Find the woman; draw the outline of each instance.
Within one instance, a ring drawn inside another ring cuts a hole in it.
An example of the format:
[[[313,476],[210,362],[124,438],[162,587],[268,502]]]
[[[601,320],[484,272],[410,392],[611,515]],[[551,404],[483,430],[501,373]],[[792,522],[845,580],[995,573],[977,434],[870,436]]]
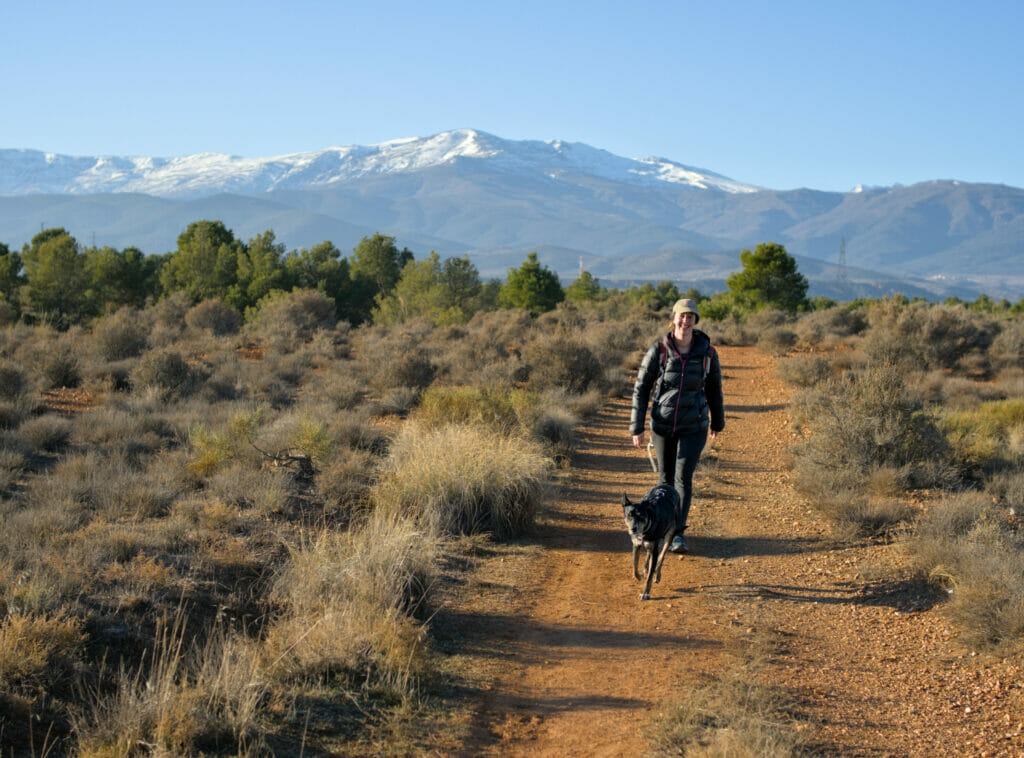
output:
[[[635,447],[644,445],[644,417],[653,394],[650,417],[652,439],[658,463],[659,482],[675,486],[680,496],[680,504],[676,522],[677,533],[669,549],[676,553],[687,553],[683,532],[686,528],[691,501],[693,473],[710,432],[712,440],[724,427],[724,415],[721,370],[717,355],[706,334],[693,328],[700,321],[696,303],[689,299],[680,299],[673,305],[671,330],[648,350],[642,361],[634,387],[630,431]]]

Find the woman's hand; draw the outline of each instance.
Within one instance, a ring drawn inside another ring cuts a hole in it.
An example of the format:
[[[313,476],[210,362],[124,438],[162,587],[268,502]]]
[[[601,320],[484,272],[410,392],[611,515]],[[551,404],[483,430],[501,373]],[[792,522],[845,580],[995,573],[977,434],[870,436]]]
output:
[[[641,431],[641,433],[636,435],[632,435],[632,438],[634,446],[639,448],[643,446],[644,435]]]

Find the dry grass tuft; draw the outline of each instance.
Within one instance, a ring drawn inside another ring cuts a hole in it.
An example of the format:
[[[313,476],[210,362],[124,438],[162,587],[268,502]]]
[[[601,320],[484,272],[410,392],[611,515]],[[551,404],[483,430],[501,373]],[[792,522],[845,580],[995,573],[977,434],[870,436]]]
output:
[[[372,494],[379,507],[414,514],[419,519],[451,534],[491,531],[500,536],[520,534],[530,528],[546,491],[551,471],[551,462],[537,444],[521,437],[478,425],[456,424],[433,427],[410,421],[395,440],[387,470]]]

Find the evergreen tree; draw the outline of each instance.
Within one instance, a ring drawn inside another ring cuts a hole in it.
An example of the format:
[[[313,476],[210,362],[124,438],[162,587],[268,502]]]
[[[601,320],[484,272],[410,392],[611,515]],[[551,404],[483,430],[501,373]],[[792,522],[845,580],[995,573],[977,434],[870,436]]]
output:
[[[283,244],[277,243],[275,233],[270,229],[252,238],[238,251],[237,264],[237,282],[225,300],[241,311],[248,307],[253,306],[271,291],[285,289],[287,279],[283,259],[285,249]]]
[[[0,243],[0,297],[13,306],[18,303],[19,290],[25,281],[22,271],[22,265],[21,256],[16,252],[10,251],[7,245]]]
[[[160,260],[154,257],[147,257],[137,247],[127,247],[122,252],[108,246],[103,248],[89,248],[84,251],[86,272],[88,280],[88,297],[93,311],[99,313],[105,310],[114,310],[125,305],[143,308],[147,299],[156,295],[158,286],[158,268]]]
[[[365,313],[360,314],[356,311],[353,296],[355,285],[351,276],[349,260],[343,257],[337,247],[329,241],[324,241],[308,249],[304,248],[288,253],[284,261],[287,287],[291,289],[316,289],[334,300],[337,319],[344,319],[357,324],[365,318]]]
[[[565,299],[565,294],[556,274],[540,263],[536,252],[530,252],[519,269],[509,269],[506,281],[499,294],[499,305],[506,308],[520,308],[537,311],[551,311],[557,304]]]
[[[565,296],[567,300],[573,303],[581,303],[587,301],[599,300],[607,291],[601,287],[597,278],[587,271],[582,271],[579,277],[571,283],[565,291]]]
[[[62,228],[52,228],[39,233],[23,249],[22,254],[26,283],[23,289],[22,305],[27,307],[36,317],[51,318],[57,328],[64,329],[84,317],[88,311],[88,301],[87,294],[88,278],[85,268],[85,260],[75,239]]]
[[[203,220],[190,224],[177,240],[177,249],[169,257],[160,272],[160,283],[165,294],[183,289],[194,301],[217,297],[226,301],[238,299],[238,262],[243,246],[222,222]]]
[[[741,251],[740,258],[744,269],[729,276],[727,280],[728,289],[736,306],[743,310],[756,311],[770,306],[790,312],[807,308],[806,296],[808,287],[807,279],[798,272],[796,262],[781,245],[769,242],[759,244],[752,253],[749,249]]]

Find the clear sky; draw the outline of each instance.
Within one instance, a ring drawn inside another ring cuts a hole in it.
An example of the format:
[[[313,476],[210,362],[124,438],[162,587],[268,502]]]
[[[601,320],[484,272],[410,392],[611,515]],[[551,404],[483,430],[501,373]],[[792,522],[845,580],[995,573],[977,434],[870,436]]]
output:
[[[0,4],[0,148],[29,148],[72,155],[181,155],[209,151],[259,157],[428,135],[456,128],[476,128],[505,138],[578,141],[628,157],[660,156],[766,187],[847,190],[858,184],[884,185],[946,178],[1024,186],[1024,0],[885,0],[608,2],[405,0],[246,2],[106,0],[63,2],[11,0]]]

